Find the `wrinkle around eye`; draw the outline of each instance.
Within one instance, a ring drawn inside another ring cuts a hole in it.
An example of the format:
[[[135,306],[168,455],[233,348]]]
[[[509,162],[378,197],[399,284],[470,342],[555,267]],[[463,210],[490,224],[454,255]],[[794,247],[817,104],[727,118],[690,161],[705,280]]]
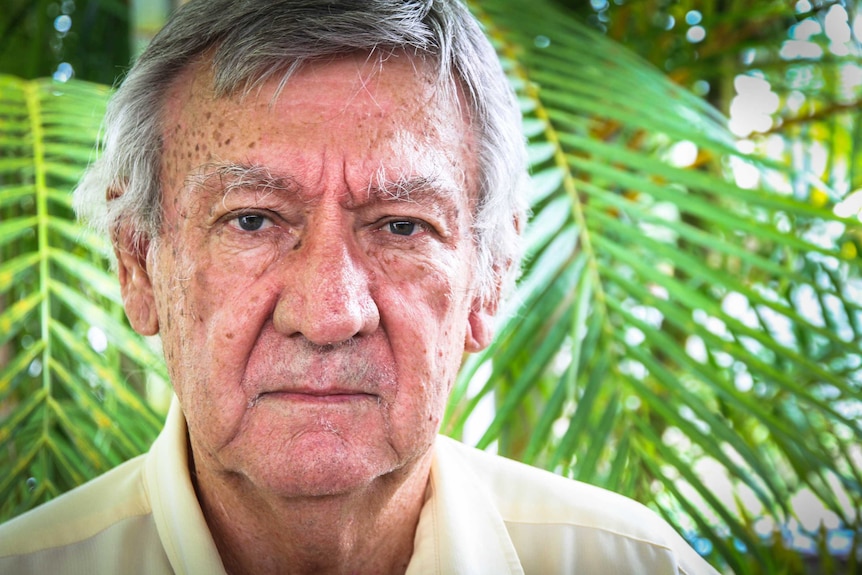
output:
[[[277,214],[270,214],[248,211],[238,211],[231,214],[227,214],[218,220],[218,224],[212,228],[211,240],[217,253],[224,257],[232,257],[239,254],[246,258],[262,258],[266,261],[295,249],[300,244],[300,232],[288,223],[281,220]]]

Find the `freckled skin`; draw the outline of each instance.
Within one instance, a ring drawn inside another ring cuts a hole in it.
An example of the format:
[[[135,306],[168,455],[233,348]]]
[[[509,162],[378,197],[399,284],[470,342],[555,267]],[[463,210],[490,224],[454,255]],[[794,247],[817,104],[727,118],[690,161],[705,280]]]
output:
[[[431,448],[463,353],[480,350],[489,343],[492,301],[484,308],[474,296],[475,248],[470,227],[477,171],[470,128],[463,108],[438,98],[422,63],[397,54],[380,64],[361,55],[306,66],[291,78],[274,101],[274,82],[246,97],[215,98],[209,89],[211,78],[202,63],[191,66],[176,80],[166,102],[162,178],[163,229],[145,256],[146,271],[136,270],[139,260],[118,249],[123,297],[131,323],[140,333],[160,333],[173,385],[187,420],[198,496],[226,564],[235,572],[285,572],[303,564],[309,573],[348,566],[351,572],[396,572],[406,566],[430,468]],[[264,167],[280,184],[269,188],[229,185],[212,171],[217,163]],[[381,175],[391,182],[403,177],[433,180],[448,191],[429,190],[398,201],[368,192]],[[239,215],[255,216],[259,229],[243,229]],[[392,232],[406,222],[413,224],[407,236]]]
[[[429,82],[418,76],[406,56],[388,60],[382,73],[355,57],[307,68],[291,79],[272,106],[273,84],[245,98],[214,99],[208,88],[209,77],[202,69],[190,68],[176,83],[168,98],[162,177],[165,231],[147,260],[166,357],[183,359],[170,363],[171,378],[188,422],[196,466],[242,475],[258,488],[283,496],[305,496],[350,492],[395,472],[426,472],[430,447],[463,352],[481,348],[471,332],[471,323],[486,319],[475,307],[471,282],[474,256],[469,217],[476,170],[470,149],[470,131],[458,109],[435,98]],[[404,173],[442,177],[463,192],[454,205],[431,215],[427,206],[369,200],[366,191],[382,167],[393,180]],[[264,195],[240,190],[224,196],[187,185],[215,161],[260,165],[295,179],[297,191]],[[407,239],[396,237],[378,224],[391,213],[424,221],[435,229]],[[274,224],[256,234],[243,233],[230,218],[232,211],[253,207],[271,213]],[[357,399],[329,402],[294,401],[273,391],[355,392]]]

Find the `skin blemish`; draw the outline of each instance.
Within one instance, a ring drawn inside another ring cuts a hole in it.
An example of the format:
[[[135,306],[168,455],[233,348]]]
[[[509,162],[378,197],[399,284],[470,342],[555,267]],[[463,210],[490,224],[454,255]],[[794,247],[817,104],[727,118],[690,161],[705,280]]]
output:
[[[357,61],[353,57],[308,66],[293,77],[278,100],[270,98],[278,82],[269,83],[260,97],[239,103],[213,97],[207,89],[192,94],[189,81],[175,83],[175,105],[165,113],[183,119],[175,138],[167,138],[181,165],[162,167],[166,199],[176,204],[165,224],[179,229],[164,240],[188,257],[170,259],[166,248],[159,263],[175,273],[160,274],[158,287],[161,309],[174,309],[161,334],[173,366],[172,381],[183,400],[198,469],[243,473],[269,491],[307,496],[353,490],[397,469],[406,474],[433,441],[463,349],[469,302],[462,286],[471,269],[473,253],[458,214],[468,211],[464,194],[474,175],[467,126],[446,121],[458,115],[449,105],[421,105],[425,94],[415,75],[419,61],[393,60],[370,94],[357,96],[353,72]],[[208,169],[209,155],[215,164],[268,170],[253,186],[237,186],[225,209],[272,216],[268,227],[240,234],[235,226],[215,226],[222,239],[216,239],[211,220],[225,211],[206,217],[227,186],[217,186],[205,200],[188,181]],[[370,399],[312,402],[274,396],[269,392],[313,387],[361,391]],[[429,221],[418,233],[401,237],[388,224],[403,220]],[[204,64],[187,72],[197,74],[209,86],[209,67]],[[342,299],[359,311],[348,317]],[[339,449],[344,456],[333,463],[331,449]],[[333,265],[331,257],[343,258],[350,266]],[[462,333],[460,340],[451,340],[442,333]],[[311,291],[322,297],[302,297]]]

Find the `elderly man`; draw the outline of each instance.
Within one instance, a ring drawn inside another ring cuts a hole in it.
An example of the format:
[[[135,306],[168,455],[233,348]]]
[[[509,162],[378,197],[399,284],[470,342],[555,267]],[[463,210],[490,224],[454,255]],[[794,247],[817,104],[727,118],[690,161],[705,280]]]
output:
[[[148,453],[8,524],[0,530],[0,571],[7,573],[446,573],[702,573],[712,571],[664,522],[638,504],[607,492],[473,450],[436,435],[462,355],[488,346],[496,306],[518,260],[518,233],[524,218],[518,190],[525,169],[517,108],[492,49],[465,8],[454,0],[352,2],[244,0],[201,0],[183,7],[146,50],[114,97],[107,117],[105,152],[80,185],[76,200],[84,213],[108,204],[100,220],[114,242],[125,308],[132,326],[143,335],[159,334],[176,396],[164,430]]]

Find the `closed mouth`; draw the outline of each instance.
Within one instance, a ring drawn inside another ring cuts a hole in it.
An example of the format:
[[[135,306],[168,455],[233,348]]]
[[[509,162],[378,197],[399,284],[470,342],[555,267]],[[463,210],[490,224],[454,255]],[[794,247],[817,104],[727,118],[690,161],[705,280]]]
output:
[[[263,399],[270,400],[301,402],[324,404],[327,403],[345,403],[372,399],[377,402],[378,396],[363,392],[343,390],[281,390],[261,393],[248,403],[251,408]]]

